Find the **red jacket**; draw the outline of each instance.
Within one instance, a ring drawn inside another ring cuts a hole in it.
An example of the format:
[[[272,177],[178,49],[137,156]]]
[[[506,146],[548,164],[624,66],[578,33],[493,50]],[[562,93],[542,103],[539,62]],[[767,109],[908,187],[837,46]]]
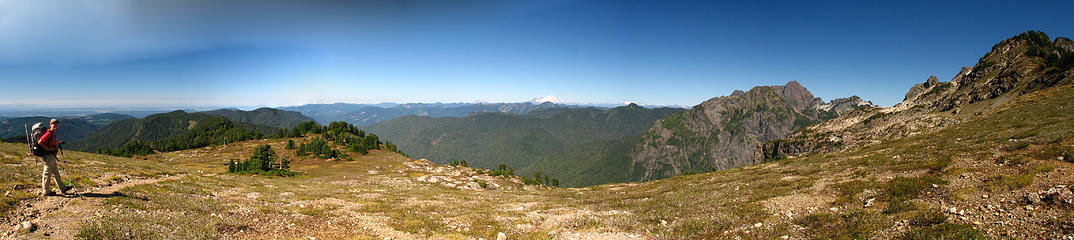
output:
[[[54,135],[54,131],[50,129],[50,130],[43,134],[40,140],[42,144],[50,147],[55,148],[58,143],[55,138]]]

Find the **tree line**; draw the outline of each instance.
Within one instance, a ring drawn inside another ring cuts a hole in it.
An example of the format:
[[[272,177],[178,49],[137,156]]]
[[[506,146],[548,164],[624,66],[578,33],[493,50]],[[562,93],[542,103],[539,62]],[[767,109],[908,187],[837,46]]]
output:
[[[265,175],[292,176],[297,173],[290,171],[290,161],[285,157],[278,157],[276,153],[270,145],[261,145],[256,147],[252,155],[246,161],[236,160],[228,161],[228,173],[253,173]]]

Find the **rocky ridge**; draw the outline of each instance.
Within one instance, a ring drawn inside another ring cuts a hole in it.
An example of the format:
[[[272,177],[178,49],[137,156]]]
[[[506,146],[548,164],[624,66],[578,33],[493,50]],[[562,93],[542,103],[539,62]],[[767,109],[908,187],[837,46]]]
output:
[[[1051,40],[1043,32],[1030,31],[997,43],[974,67],[963,67],[951,81],[941,82],[933,75],[924,82],[912,86],[906,94],[904,100],[892,107],[884,108],[880,107],[862,108],[793,133],[787,138],[771,140],[757,147],[754,161],[759,162],[814,153],[833,152],[929,132],[980,116],[1006,103],[1015,97],[1059,85],[1071,84],[1074,80],[1074,56],[1069,49],[1074,48],[1072,41],[1062,37]]]
[[[710,99],[684,112],[675,114],[656,123],[642,137],[641,143],[635,147],[631,156],[633,167],[631,179],[637,181],[658,179],[687,173],[694,173],[725,169],[760,163],[754,160],[754,149],[759,143],[785,137],[796,129],[839,116],[854,109],[874,107],[871,103],[855,97],[837,99],[827,102],[815,97],[795,80],[783,86],[764,86],[756,87],[747,92],[734,91],[731,95]]]

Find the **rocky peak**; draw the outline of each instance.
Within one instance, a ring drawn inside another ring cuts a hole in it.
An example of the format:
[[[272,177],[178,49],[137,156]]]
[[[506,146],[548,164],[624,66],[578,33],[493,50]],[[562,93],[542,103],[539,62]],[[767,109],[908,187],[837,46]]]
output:
[[[1057,37],[1054,42],[1054,43],[1057,47],[1062,48],[1068,51],[1074,51],[1074,41],[1068,38],[1062,37]]]
[[[857,109],[867,107],[876,107],[872,102],[864,100],[857,96],[852,96],[845,98],[838,98],[826,103],[817,106],[816,108],[821,111],[829,111],[833,112],[837,115],[841,115],[846,112]]]
[[[785,100],[793,106],[795,110],[801,111],[810,107],[814,101],[814,96],[804,87],[796,81],[791,81],[783,86],[772,86],[771,88]]]
[[[744,91],[740,90],[734,90],[730,96],[741,96],[747,94]]]
[[[973,67],[969,66],[963,66],[959,74],[957,75],[962,76],[964,76],[969,74],[972,73]]]
[[[932,75],[923,83],[916,84],[912,87],[910,89],[905,95],[903,101],[905,102],[914,98],[929,90],[931,88],[940,84],[940,82],[936,76]],[[965,68],[962,70],[965,71]]]
[[[939,80],[938,79],[935,75],[931,75],[926,81],[923,86],[926,88],[930,88],[931,87],[939,84]]]

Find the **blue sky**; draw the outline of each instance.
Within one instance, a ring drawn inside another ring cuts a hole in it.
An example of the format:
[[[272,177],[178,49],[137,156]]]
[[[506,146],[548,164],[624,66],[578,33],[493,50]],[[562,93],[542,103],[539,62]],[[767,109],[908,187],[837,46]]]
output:
[[[1074,22],[1070,18],[1073,1],[750,1],[742,4],[717,1],[599,1],[546,0],[528,1],[217,1],[75,1],[0,1],[0,83],[6,90],[0,97],[0,105],[35,104],[51,107],[106,106],[272,106],[338,102],[520,102],[551,94],[573,103],[620,103],[626,101],[662,105],[694,105],[704,100],[759,85],[780,85],[795,79],[824,100],[855,95],[887,107],[899,102],[908,88],[934,74],[946,82],[964,66],[971,66],[997,42],[1027,30],[1041,30],[1052,36],[1074,37]],[[44,86],[48,95],[23,90]]]

